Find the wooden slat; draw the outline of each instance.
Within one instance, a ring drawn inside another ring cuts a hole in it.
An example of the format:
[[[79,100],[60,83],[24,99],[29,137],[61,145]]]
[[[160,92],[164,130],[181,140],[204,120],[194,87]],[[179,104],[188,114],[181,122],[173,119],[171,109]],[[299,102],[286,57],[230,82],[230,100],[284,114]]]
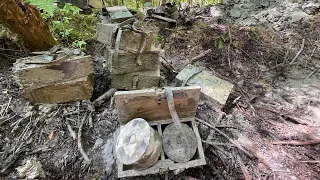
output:
[[[165,94],[162,90],[158,91],[153,89],[148,90],[124,91],[119,91],[115,93],[114,98],[115,96],[116,105],[118,112],[118,119],[121,124],[124,124],[133,119],[138,117],[143,118],[148,121],[155,121],[159,120],[172,119],[169,111],[167,102]],[[175,104],[175,108],[180,119],[181,118],[190,117],[194,117],[199,98],[201,88],[199,86],[191,87],[182,87],[172,88]]]

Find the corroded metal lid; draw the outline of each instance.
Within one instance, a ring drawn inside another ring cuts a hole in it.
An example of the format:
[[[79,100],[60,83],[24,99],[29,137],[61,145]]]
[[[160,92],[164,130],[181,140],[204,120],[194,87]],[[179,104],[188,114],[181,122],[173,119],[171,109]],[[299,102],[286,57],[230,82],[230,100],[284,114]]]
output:
[[[116,151],[117,157],[121,163],[128,165],[134,164],[135,163],[141,159],[145,152],[146,152],[150,142],[150,136],[152,131],[151,128],[148,123],[144,119],[140,118],[135,118],[126,124],[122,129],[119,134],[116,146]]]

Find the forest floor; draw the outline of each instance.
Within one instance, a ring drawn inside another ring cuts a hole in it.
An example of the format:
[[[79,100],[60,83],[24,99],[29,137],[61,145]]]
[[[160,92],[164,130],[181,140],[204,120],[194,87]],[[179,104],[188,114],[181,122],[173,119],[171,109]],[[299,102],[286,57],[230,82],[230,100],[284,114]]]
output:
[[[320,33],[320,17],[315,17],[296,26],[287,28],[290,34],[277,31],[268,26],[245,27],[209,22],[200,18],[191,25],[180,26],[175,30],[163,30],[163,40],[159,46],[166,50],[165,60],[179,72],[194,57],[209,49],[213,51],[193,64],[205,67],[219,77],[229,81],[235,85],[226,105],[221,111],[211,106],[206,101],[201,101],[198,106],[196,117],[220,129],[227,137],[200,122],[198,126],[204,147],[207,165],[188,169],[178,174],[154,175],[127,179],[278,179],[319,179],[320,175],[320,51],[319,43]],[[90,100],[63,104],[33,106],[22,98],[19,92],[19,87],[13,79],[10,64],[0,69],[0,179],[18,179],[18,174],[16,168],[25,164],[27,160],[36,159],[41,163],[47,179],[117,179],[117,171],[113,148],[119,127],[116,110],[112,99],[95,110],[92,106]],[[92,42],[87,53],[93,56],[95,63],[95,89],[92,101],[110,88],[110,78],[108,72],[98,67],[103,63],[102,44]],[[77,139],[78,132],[82,131],[81,142],[91,161],[87,163],[79,153]],[[162,72],[168,80],[169,85],[176,73],[163,67]],[[88,117],[81,130],[79,127],[84,117]]]

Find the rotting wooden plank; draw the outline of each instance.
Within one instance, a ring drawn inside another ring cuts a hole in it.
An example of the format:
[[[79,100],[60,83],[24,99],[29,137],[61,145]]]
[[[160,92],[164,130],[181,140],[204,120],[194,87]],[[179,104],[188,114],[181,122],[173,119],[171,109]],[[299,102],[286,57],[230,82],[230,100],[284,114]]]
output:
[[[119,51],[117,60],[114,57],[114,49],[112,49],[106,48],[105,54],[107,70],[108,68],[112,74],[124,74],[143,71],[148,71],[157,70],[159,65],[159,54],[164,52],[163,51],[158,49],[153,48],[149,51],[144,51],[140,56],[141,65],[137,61],[137,54],[128,52],[121,50]]]
[[[69,81],[50,85],[35,89],[22,89],[22,95],[29,101],[33,104],[46,103],[59,103],[70,102],[80,100],[90,99],[92,95],[93,89],[93,75],[90,75],[90,76]]]
[[[169,111],[167,102],[165,94],[162,90],[158,91],[148,89],[150,90],[146,90],[124,91],[120,91],[116,92],[114,96],[118,113],[118,120],[122,125],[134,118],[139,117],[143,118],[148,121],[154,121],[168,119],[172,119]],[[199,99],[200,91],[201,88],[199,86],[191,87],[180,87],[172,88],[175,105],[176,110],[179,118],[194,117]]]
[[[208,101],[210,103],[215,107],[221,109],[225,104],[233,88],[233,84],[229,83],[229,82],[217,77],[212,74],[212,72],[204,70],[204,68],[198,67],[191,65],[189,65],[181,71],[176,77],[176,85],[179,86],[183,84],[190,86],[194,85],[198,85],[202,88],[201,93],[201,98]]]

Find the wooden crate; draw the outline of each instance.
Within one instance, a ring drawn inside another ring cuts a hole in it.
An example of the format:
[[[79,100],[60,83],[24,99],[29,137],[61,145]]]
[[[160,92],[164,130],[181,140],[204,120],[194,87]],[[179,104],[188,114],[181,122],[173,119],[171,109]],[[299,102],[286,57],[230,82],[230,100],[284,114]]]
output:
[[[59,103],[90,99],[93,91],[93,62],[91,56],[72,56],[62,62],[57,62],[41,64],[37,64],[27,63],[30,61],[41,60],[42,56],[32,56],[34,57],[29,57],[18,59],[14,65],[13,72],[21,90],[22,95],[29,101],[34,104],[45,103]]]
[[[119,45],[119,49],[133,53],[136,53],[140,51],[140,47],[142,47],[145,40],[146,42],[145,46],[143,50],[144,51],[150,51],[152,45],[153,39],[153,33],[149,31],[149,38],[147,38],[145,34],[136,32],[133,31],[128,29],[123,29],[121,35]],[[101,42],[101,43],[105,44],[111,48],[114,48],[116,41],[116,37],[118,33],[119,28],[119,24],[98,23],[97,26],[97,41]]]
[[[167,157],[163,151],[161,156],[156,164],[149,168],[141,171],[135,170],[130,166],[122,164],[118,162],[118,178],[136,176],[142,176],[150,174],[155,174],[170,171],[170,170],[185,169],[207,164],[206,163],[201,140],[197,126],[194,120],[195,115],[200,93],[200,87],[196,86],[197,87],[180,87],[172,88],[175,103],[175,107],[181,121],[181,122],[185,123],[191,127],[196,135],[197,139],[197,150],[195,156],[190,161],[183,163],[178,163],[174,162]],[[154,129],[158,131],[161,137],[164,129],[167,125],[173,123],[167,104],[166,96],[163,90],[150,89],[146,90],[126,91],[119,91],[114,94],[118,115],[118,120],[122,125],[125,124],[134,118],[140,117],[148,121],[148,122]]]
[[[164,52],[158,49],[154,48],[153,48],[149,51],[147,51],[143,52],[140,56],[140,65],[137,59],[137,54],[128,52],[127,51],[119,50],[117,59],[116,57],[115,59],[115,50],[113,49],[106,48],[105,51],[104,56],[106,60],[106,64],[105,65],[109,71],[113,74],[124,74],[143,71],[153,71],[158,69],[159,63],[159,54]]]
[[[143,71],[131,73],[123,74],[111,74],[112,78],[111,83],[111,87],[118,89],[125,90],[134,90],[148,88],[159,87],[160,79],[160,68],[158,65],[158,69],[153,71]]]

